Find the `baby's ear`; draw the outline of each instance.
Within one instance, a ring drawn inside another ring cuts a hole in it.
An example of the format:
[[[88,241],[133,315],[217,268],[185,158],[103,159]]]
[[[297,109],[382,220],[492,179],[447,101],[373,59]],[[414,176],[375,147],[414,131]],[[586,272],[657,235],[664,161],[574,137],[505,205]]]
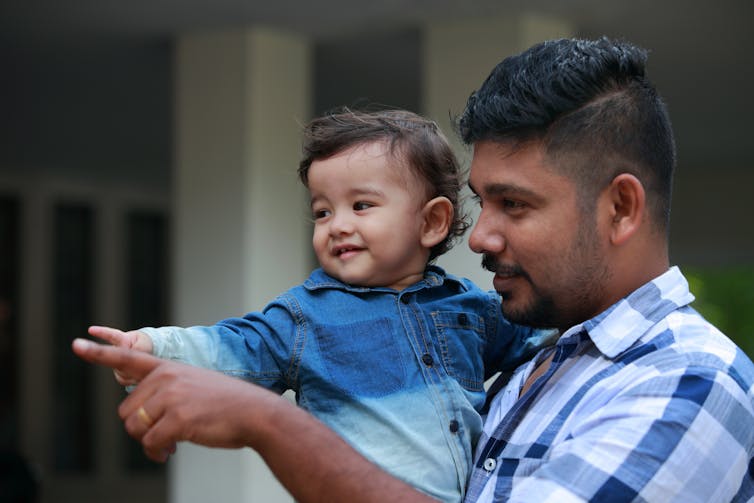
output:
[[[421,244],[427,248],[431,248],[444,240],[448,234],[454,214],[454,209],[452,204],[448,198],[440,196],[432,199],[426,203],[422,210],[423,219],[421,233]]]

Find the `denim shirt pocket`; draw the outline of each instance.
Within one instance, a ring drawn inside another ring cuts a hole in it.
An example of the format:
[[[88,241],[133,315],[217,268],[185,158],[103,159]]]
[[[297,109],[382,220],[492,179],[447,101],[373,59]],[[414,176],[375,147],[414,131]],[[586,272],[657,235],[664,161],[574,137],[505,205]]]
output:
[[[486,343],[484,318],[472,312],[448,311],[436,311],[431,313],[445,368],[449,375],[459,382],[461,386],[471,391],[482,391],[484,383],[484,372],[483,353]]]
[[[398,392],[407,386],[407,373],[401,350],[395,338],[395,330],[386,319],[378,319],[367,321],[314,327],[315,337],[317,341],[323,370],[329,377],[329,385],[354,398],[365,397],[382,397]]]

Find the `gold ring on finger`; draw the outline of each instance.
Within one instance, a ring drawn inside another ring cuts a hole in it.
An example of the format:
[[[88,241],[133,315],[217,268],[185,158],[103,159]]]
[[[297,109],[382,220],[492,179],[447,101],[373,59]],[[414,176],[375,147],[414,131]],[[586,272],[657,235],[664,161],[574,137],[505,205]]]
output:
[[[137,410],[136,414],[139,418],[148,428],[152,426],[154,424],[154,420],[151,417],[146,411],[143,406],[140,406]]]

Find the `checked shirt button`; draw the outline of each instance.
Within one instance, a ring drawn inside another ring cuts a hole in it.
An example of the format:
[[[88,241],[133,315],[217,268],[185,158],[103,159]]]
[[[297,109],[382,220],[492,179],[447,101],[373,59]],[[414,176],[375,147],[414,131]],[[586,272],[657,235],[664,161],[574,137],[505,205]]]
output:
[[[484,462],[483,467],[487,472],[491,472],[495,470],[496,466],[496,460],[493,458],[487,458]]]

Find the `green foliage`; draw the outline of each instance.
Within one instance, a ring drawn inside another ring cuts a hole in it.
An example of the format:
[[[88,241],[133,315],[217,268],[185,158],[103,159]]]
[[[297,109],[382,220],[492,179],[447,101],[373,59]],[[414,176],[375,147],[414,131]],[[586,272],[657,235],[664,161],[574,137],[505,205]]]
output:
[[[691,305],[696,309],[708,320],[736,342],[750,357],[754,358],[754,267],[733,267],[714,269],[683,269],[684,273],[689,281],[692,293],[696,296],[696,301]]]

